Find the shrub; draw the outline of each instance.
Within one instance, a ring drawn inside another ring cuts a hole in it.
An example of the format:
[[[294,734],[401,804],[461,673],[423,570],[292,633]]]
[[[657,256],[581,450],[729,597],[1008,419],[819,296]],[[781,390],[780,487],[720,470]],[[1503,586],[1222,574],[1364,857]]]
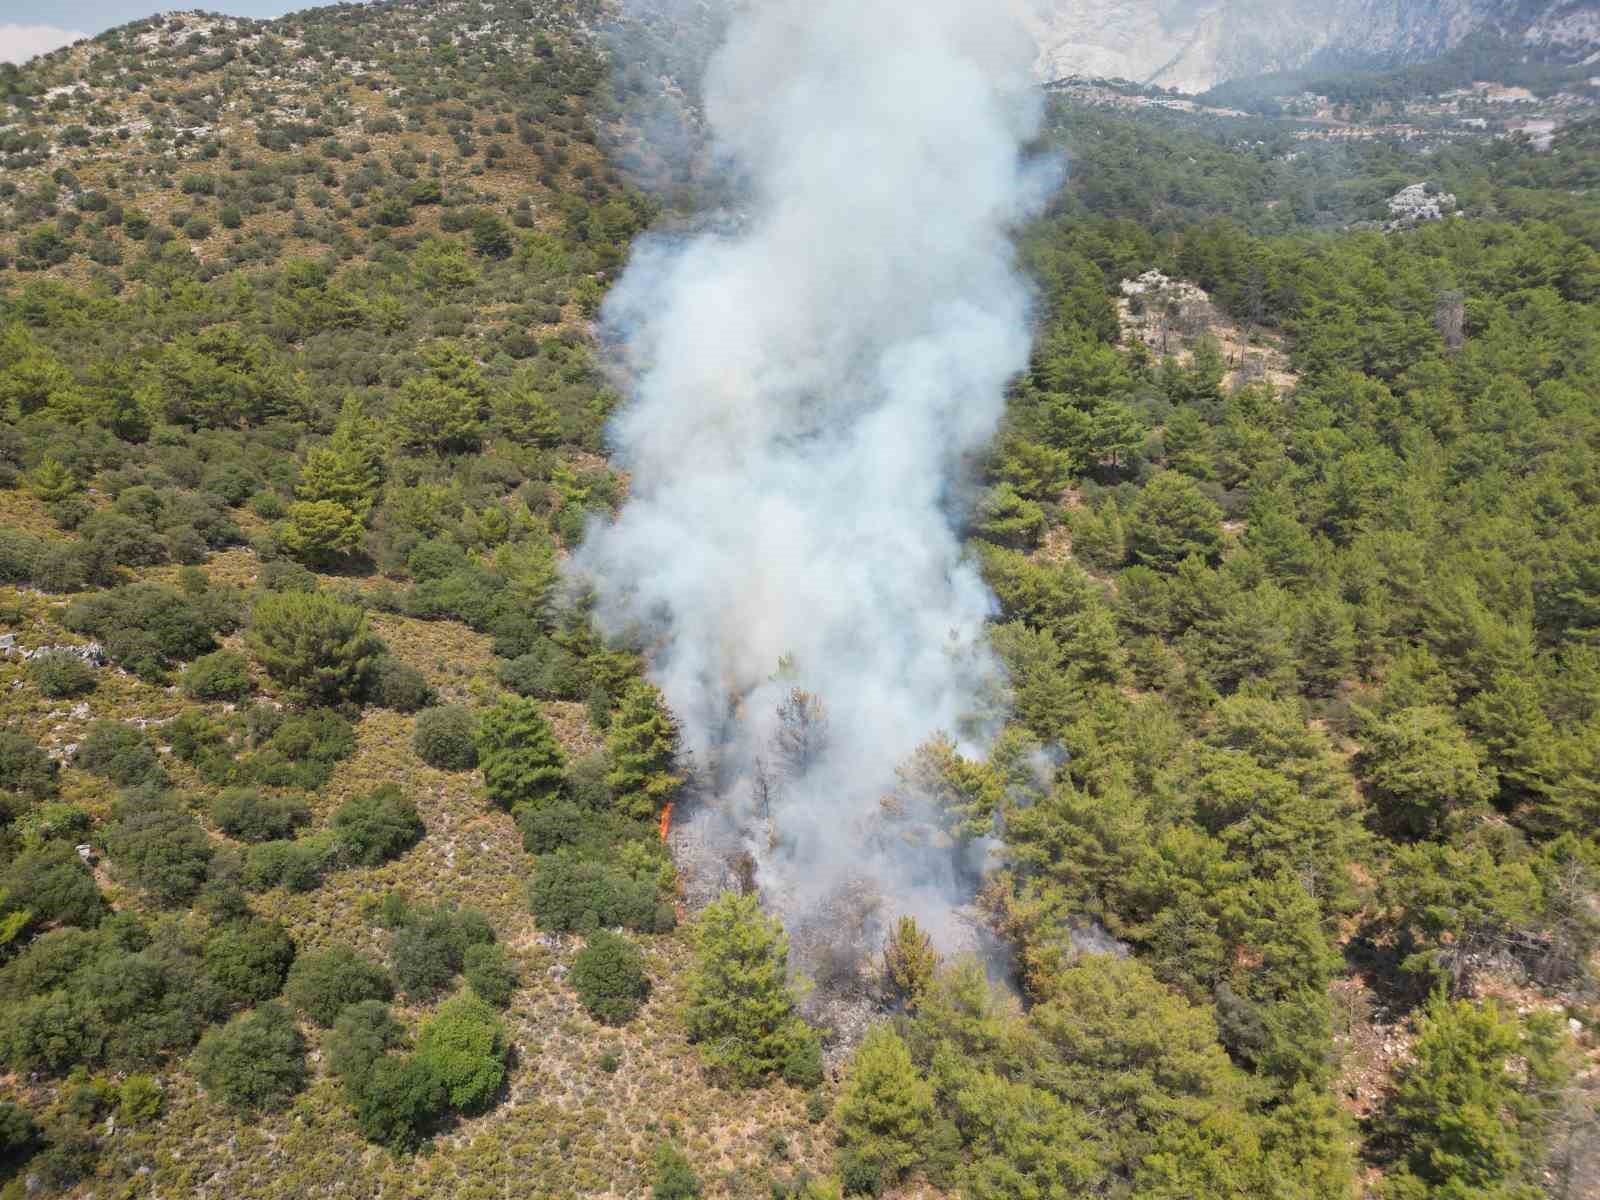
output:
[[[517,824],[521,833],[525,850],[536,856],[543,856],[564,848],[578,845],[599,821],[598,816],[569,800],[559,800],[541,807],[524,806],[517,813]]]
[[[256,732],[258,748],[248,761],[247,772],[263,785],[314,790],[326,784],[336,763],[353,753],[356,745],[353,726],[335,711],[323,709],[287,715],[268,709],[254,709],[246,716]]]
[[[74,757],[75,764],[120,786],[130,786],[160,777],[161,769],[156,750],[141,730],[117,721],[101,719],[91,724]]]
[[[112,661],[150,681],[162,682],[168,661],[191,659],[216,649],[215,631],[233,622],[227,608],[205,604],[174,589],[157,584],[137,583],[81,597],[69,605],[62,619],[67,628],[101,638]]]
[[[246,1110],[280,1107],[303,1087],[306,1078],[305,1043],[288,1010],[278,1003],[269,1002],[250,1013],[235,1018],[222,1028],[208,1031],[194,1054],[194,1069],[203,1086],[235,1109]]]
[[[480,943],[466,947],[463,960],[463,974],[475,994],[494,1007],[503,1009],[508,1006],[519,982],[516,972],[499,945],[491,943]]]
[[[220,794],[210,807],[211,818],[224,833],[247,842],[259,842],[292,837],[296,829],[308,821],[311,815],[304,801],[294,798],[265,795],[253,788],[230,788]]]
[[[345,1083],[347,1089],[354,1091],[375,1063],[389,1050],[404,1041],[404,1028],[392,1017],[386,1004],[377,999],[365,999],[343,1005],[333,1023],[332,1029],[322,1042],[330,1072]]]
[[[200,657],[188,666],[183,673],[181,683],[184,693],[192,699],[207,701],[237,700],[250,693],[252,686],[247,659],[235,652],[224,649]]]
[[[330,847],[324,839],[310,837],[301,839],[268,841],[251,847],[246,855],[243,875],[246,888],[258,891],[281,885],[290,892],[310,891],[319,885],[331,857]]]
[[[42,1144],[42,1133],[27,1109],[11,1101],[0,1101],[0,1174],[5,1172],[23,1161]]]
[[[650,985],[642,954],[636,945],[624,937],[601,930],[589,936],[586,946],[576,957],[571,970],[570,979],[583,1005],[596,1020],[606,1024],[619,1025],[631,1020],[648,997]]]
[[[58,788],[59,764],[48,756],[35,740],[13,730],[0,730],[0,791],[10,792],[34,800],[45,800],[54,796]]]
[[[203,956],[207,974],[233,1003],[247,1003],[270,999],[282,990],[285,977],[295,956],[295,946],[281,923],[275,920],[246,919],[228,922],[206,941]]]
[[[43,696],[50,699],[64,699],[84,695],[94,690],[97,682],[94,668],[79,656],[67,650],[50,650],[35,655],[28,661],[27,672],[30,680]]]
[[[386,1001],[393,995],[393,988],[389,975],[382,965],[347,947],[337,946],[319,952],[298,957],[290,970],[285,990],[286,998],[321,1027],[330,1027],[348,1006],[367,1001]]]
[[[471,709],[461,705],[448,705],[424,710],[417,718],[412,743],[419,757],[430,766],[447,770],[466,770],[476,765],[478,756],[475,741],[477,723]]]
[[[0,927],[18,919],[17,914],[26,914],[25,928],[51,923],[92,928],[99,922],[107,909],[92,874],[70,845],[57,842],[20,853],[0,875]]]
[[[354,797],[344,803],[335,814],[332,822],[341,855],[346,861],[365,866],[375,866],[399,855],[416,843],[424,833],[424,827],[414,803],[402,793],[396,784],[382,784],[370,794]]]
[[[520,695],[549,699],[574,699],[579,697],[585,681],[581,664],[575,656],[547,636],[539,635],[531,649],[499,667],[500,680],[504,686]]]
[[[703,1195],[703,1186],[684,1154],[674,1145],[663,1143],[657,1148],[654,1158],[655,1173],[651,1193],[652,1200],[696,1200]]]
[[[382,643],[368,631],[365,615],[356,607],[319,593],[269,593],[260,599],[253,610],[248,639],[253,654],[269,676],[300,702],[337,703],[361,698],[374,665],[382,649]]]
[[[444,1114],[449,1104],[449,1092],[431,1064],[418,1057],[385,1056],[377,1059],[352,1089],[358,1125],[366,1138],[397,1151],[414,1149]]]
[[[426,707],[434,702],[435,694],[422,672],[392,656],[385,656],[379,659],[374,669],[369,698],[382,707],[406,714]]]
[[[441,907],[407,911],[390,947],[394,971],[401,988],[410,997],[426,996],[442,988],[463,968],[468,946],[493,942],[493,933],[483,915],[475,910],[462,910]]]
[[[620,925],[635,930],[665,933],[676,923],[671,904],[661,901],[659,871],[643,864],[597,861],[565,849],[538,859],[529,888],[529,904],[541,927],[548,930],[588,932],[600,928]]]
[[[448,999],[419,1032],[416,1057],[445,1088],[451,1107],[468,1112],[483,1109],[493,1097],[503,1081],[507,1046],[500,1022],[490,1005],[469,992]]]
[[[491,801],[507,811],[521,804],[539,805],[546,803],[560,791],[563,780],[563,756],[551,730],[534,701],[516,697],[509,697],[484,713],[478,725],[477,738],[478,755]]]
[[[174,905],[192,898],[205,880],[213,851],[209,839],[191,815],[160,790],[148,786],[126,793],[116,808],[116,821],[106,830],[106,847],[119,871],[162,904]]]
[[[164,1094],[159,1084],[149,1075],[135,1074],[127,1077],[118,1090],[117,1116],[120,1124],[137,1125],[151,1121],[160,1115],[164,1102]]]

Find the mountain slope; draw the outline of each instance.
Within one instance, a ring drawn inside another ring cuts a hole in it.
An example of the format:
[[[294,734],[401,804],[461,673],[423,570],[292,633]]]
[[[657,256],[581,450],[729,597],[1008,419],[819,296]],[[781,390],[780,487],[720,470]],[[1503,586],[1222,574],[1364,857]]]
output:
[[[1227,79],[1301,67],[1318,60],[1395,63],[1418,61],[1441,54],[1474,33],[1496,33],[1520,42],[1536,53],[1583,60],[1600,51],[1600,15],[1593,5],[1571,0],[1531,3],[1526,0],[1335,0],[1318,4],[1307,0],[1107,0],[1093,4],[1064,3],[1060,0],[1020,0],[1039,45],[1039,74],[1047,79],[1079,74],[1120,77],[1197,92]]]

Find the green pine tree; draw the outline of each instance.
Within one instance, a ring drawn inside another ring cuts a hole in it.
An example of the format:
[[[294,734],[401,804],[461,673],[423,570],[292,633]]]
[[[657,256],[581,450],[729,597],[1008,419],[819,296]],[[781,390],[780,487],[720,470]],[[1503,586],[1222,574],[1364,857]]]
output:
[[[761,913],[755,896],[743,896],[727,892],[705,909],[696,928],[697,964],[691,980],[686,1018],[690,1039],[699,1044],[706,1063],[744,1086],[755,1085],[767,1075],[785,1069],[799,1044],[815,1037],[795,1013],[795,1000],[787,981],[788,939],[778,921]]]
[[[613,718],[606,744],[611,768],[605,779],[620,810],[637,819],[652,819],[671,800],[684,781],[676,769],[678,730],[657,689],[645,680],[634,680],[623,696],[619,710]]]
[[[920,1159],[933,1114],[932,1087],[917,1074],[904,1041],[888,1025],[880,1024],[871,1029],[856,1053],[836,1113],[840,1143],[862,1158],[877,1163],[885,1173],[897,1177]]]
[[[507,811],[524,806],[541,807],[560,792],[564,779],[564,755],[536,701],[509,695],[483,714],[477,730],[478,755],[490,800]]]

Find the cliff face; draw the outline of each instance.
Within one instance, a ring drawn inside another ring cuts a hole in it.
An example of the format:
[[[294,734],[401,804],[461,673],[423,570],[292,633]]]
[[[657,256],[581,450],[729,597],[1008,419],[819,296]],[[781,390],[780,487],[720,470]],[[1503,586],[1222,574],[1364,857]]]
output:
[[[1488,31],[1522,39],[1533,49],[1579,59],[1600,56],[1600,6],[1585,0],[1013,0],[1022,6],[1040,47],[1038,72],[1045,79],[1077,74],[1119,77],[1198,92],[1227,79],[1301,67],[1324,53],[1383,64],[1419,61],[1444,53],[1473,32]]]

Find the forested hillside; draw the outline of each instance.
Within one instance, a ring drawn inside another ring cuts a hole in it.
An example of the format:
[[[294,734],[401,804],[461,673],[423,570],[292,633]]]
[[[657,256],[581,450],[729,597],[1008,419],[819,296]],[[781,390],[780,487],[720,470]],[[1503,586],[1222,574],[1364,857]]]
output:
[[[999,600],[989,638],[1010,676],[984,716],[999,730],[983,760],[936,740],[904,772],[938,802],[945,843],[993,846],[972,892],[1011,969],[941,956],[909,918],[880,949],[874,1025],[863,1041],[808,1021],[782,928],[755,903],[759,879],[693,912],[665,833],[701,783],[637,644],[606,643],[563,562],[626,501],[628,479],[607,463],[606,421],[621,402],[590,324],[638,233],[706,203],[702,163],[651,149],[663,112],[688,131],[695,100],[625,54],[670,54],[670,27],[613,39],[589,5],[465,1],[323,8],[268,24],[184,14],[137,24],[0,74],[0,1178],[8,1195],[911,1196],[1522,1200],[1600,1190],[1595,958],[1600,932],[1600,237],[1593,127],[1573,125],[1544,153],[1523,142],[1307,150],[1264,119],[1260,137],[1056,105],[1037,151],[1069,159],[1060,196],[1016,238],[1038,293],[1035,350],[986,461],[972,464],[969,548]],[[1152,268],[1205,289],[1221,315],[1154,351],[1125,331],[1143,303],[1120,286]],[[1383,232],[1383,200],[1415,181],[1457,194],[1461,216]],[[1229,339],[1282,356],[1285,370],[1260,378],[1216,337]]]

